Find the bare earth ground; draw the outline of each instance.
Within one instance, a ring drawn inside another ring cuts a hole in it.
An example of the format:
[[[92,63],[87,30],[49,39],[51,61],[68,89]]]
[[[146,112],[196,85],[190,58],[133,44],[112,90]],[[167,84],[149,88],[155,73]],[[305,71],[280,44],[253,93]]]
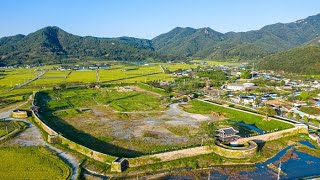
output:
[[[121,114],[129,115],[129,118],[121,119],[117,118],[110,108],[101,106],[93,107],[91,114],[65,118],[66,121],[78,129],[83,130],[97,137],[106,137],[111,140],[111,143],[121,146],[125,144],[128,145],[127,140],[135,140],[150,145],[154,144],[167,145],[190,145],[201,142],[201,137],[197,134],[201,132],[201,123],[215,119],[214,117],[207,115],[194,114],[188,113],[182,110],[179,104],[171,104],[168,110],[164,111],[155,111],[146,113],[142,112],[134,112],[126,113],[122,112]],[[132,148],[139,151],[134,147]],[[185,130],[179,130],[183,128]]]

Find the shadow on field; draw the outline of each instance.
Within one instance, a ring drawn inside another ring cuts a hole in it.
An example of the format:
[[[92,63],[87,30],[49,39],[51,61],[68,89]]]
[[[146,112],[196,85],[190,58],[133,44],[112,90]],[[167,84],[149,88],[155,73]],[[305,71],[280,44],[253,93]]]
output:
[[[74,127],[66,122],[62,119],[54,115],[53,115],[51,111],[46,111],[46,104],[43,100],[49,95],[44,92],[40,92],[36,98],[37,102],[36,104],[40,107],[40,111],[39,115],[41,119],[49,126],[54,130],[63,136],[75,142],[85,146],[91,149],[104,153],[114,156],[123,157],[135,157],[145,155],[141,152],[123,148],[109,143],[101,140],[89,134]]]
[[[40,118],[48,125],[53,129],[63,136],[75,142],[97,151],[111,155],[121,157],[135,157],[143,155],[143,153],[136,151],[128,149],[123,148],[109,143],[101,140],[81,130],[77,129],[63,120],[58,117],[55,116],[50,113],[49,112],[46,116],[41,113],[39,114]]]
[[[254,140],[254,142],[256,142],[258,146],[258,151],[261,151],[266,143],[265,141],[261,140]]]

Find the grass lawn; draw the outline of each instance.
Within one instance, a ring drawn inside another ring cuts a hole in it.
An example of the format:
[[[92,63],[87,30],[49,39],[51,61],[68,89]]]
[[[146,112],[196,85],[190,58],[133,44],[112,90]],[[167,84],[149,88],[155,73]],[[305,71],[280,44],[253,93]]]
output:
[[[209,114],[212,112],[220,113],[230,120],[237,121],[241,121],[247,124],[253,125],[264,131],[269,131],[278,129],[279,130],[288,129],[293,127],[293,125],[278,121],[274,120],[267,121],[263,120],[264,118],[260,116],[239,111],[219,106],[213,104],[207,103],[197,100],[193,100],[189,102],[191,106],[189,107],[184,108],[185,111],[192,113],[205,114]]]
[[[304,107],[304,106],[300,108],[301,111],[308,114],[315,115],[319,115],[320,113],[320,109],[315,107]]]
[[[71,174],[71,168],[54,153],[50,151],[43,147],[25,147],[21,148],[15,147],[2,147],[0,150],[0,158],[2,163],[0,163],[0,177],[7,179],[68,179]]]

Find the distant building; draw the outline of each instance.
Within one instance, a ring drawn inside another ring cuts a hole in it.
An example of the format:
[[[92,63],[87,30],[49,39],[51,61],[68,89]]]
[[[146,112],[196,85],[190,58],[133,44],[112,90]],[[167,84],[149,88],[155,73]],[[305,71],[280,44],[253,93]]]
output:
[[[217,139],[223,142],[230,142],[235,141],[241,137],[239,135],[235,135],[239,133],[240,132],[236,130],[232,127],[227,127],[229,128],[223,128],[216,131],[217,135]]]
[[[242,84],[227,84],[223,86],[225,89],[233,91],[239,91],[250,90],[256,88],[256,85],[253,83],[246,83]]]
[[[241,91],[245,90],[245,87],[243,85],[239,84],[229,84],[225,85],[225,87],[227,90],[236,91]]]

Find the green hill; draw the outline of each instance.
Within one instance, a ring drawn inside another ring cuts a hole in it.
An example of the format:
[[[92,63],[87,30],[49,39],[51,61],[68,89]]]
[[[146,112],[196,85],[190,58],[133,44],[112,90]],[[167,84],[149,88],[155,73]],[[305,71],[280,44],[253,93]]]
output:
[[[0,65],[29,64],[38,64],[44,63],[48,64],[69,62],[70,58],[80,60],[87,57],[93,57],[99,59],[103,59],[127,61],[140,61],[148,59],[171,60],[176,57],[165,56],[155,52],[150,40],[133,38],[129,37],[111,38],[84,37],[78,36],[68,33],[57,27],[47,27],[25,36],[21,35],[6,37],[0,39]]]
[[[289,72],[295,73],[312,74],[319,74],[320,72],[320,47],[309,45],[305,46],[278,53],[273,55],[268,56],[261,60],[260,61],[258,65],[260,69],[264,69]]]
[[[128,37],[112,38],[100,38],[88,36],[84,37],[78,36],[68,33],[57,27],[47,27],[25,36],[19,35],[8,37],[0,38],[0,66],[6,65],[23,64],[43,64],[66,63],[80,60],[90,57],[97,59],[102,59],[126,61],[141,61],[150,60],[155,61],[159,60],[164,61],[183,60],[187,57],[206,59],[221,59],[246,60],[266,58],[270,59],[269,55],[274,54],[305,45],[320,46],[319,38],[320,30],[320,14],[290,23],[278,23],[266,26],[258,30],[243,32],[235,32],[221,33],[208,28],[195,29],[190,27],[184,28],[178,27],[166,33],[159,35],[151,40]]]
[[[258,59],[265,56],[299,46],[317,37],[320,33],[320,14],[313,16],[311,16],[305,19],[290,23],[279,23],[266,26],[258,30],[245,32],[231,32],[223,34],[215,31],[209,28],[194,29],[190,28],[176,28],[169,32],[158,36],[152,39],[155,49],[163,53],[183,55],[183,56],[196,57],[211,59]]]

